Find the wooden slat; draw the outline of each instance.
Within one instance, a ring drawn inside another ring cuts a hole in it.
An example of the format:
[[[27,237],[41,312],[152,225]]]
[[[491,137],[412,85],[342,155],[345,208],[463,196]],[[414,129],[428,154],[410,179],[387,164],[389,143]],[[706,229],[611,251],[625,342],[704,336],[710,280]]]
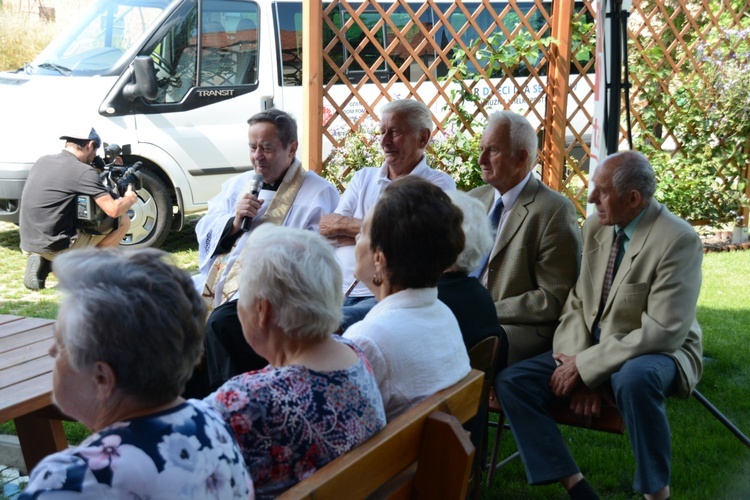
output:
[[[2,390],[0,394],[0,423],[14,419],[45,407],[52,403],[52,379],[51,374],[47,373],[19,383]]]
[[[0,353],[3,353],[28,346],[39,342],[52,340],[54,337],[54,326],[50,325],[44,327],[20,332],[13,335],[9,335],[1,339],[0,340]]]
[[[426,417],[434,411],[442,411],[454,416],[459,421],[463,423],[476,414],[483,381],[483,373],[473,369],[465,378],[455,385],[430,397],[389,423],[386,428],[358,447],[333,461],[282,495],[285,499],[300,498],[338,498],[343,491],[349,498],[363,498],[370,494],[418,459],[420,445]]]
[[[54,365],[54,359],[48,356],[43,356],[38,358],[31,360],[11,368],[0,370],[0,390],[4,389],[13,385],[40,375],[46,373],[51,373]]]
[[[423,442],[420,452],[419,462],[414,486],[417,498],[436,498],[459,499],[466,498],[468,482],[475,451],[467,432],[463,429],[457,419],[451,415],[441,412],[434,412],[426,419]],[[446,461],[445,457],[452,457]]]
[[[10,315],[0,314],[0,325],[3,325],[10,322],[19,320],[24,318],[20,316]]]
[[[48,351],[53,341],[51,337],[39,339],[35,342],[12,349],[5,350],[1,347],[4,339],[0,340],[0,369],[4,369],[24,363],[40,357],[49,356]]]
[[[302,138],[301,155],[303,164],[306,168],[319,174],[322,170],[322,94],[320,90],[323,81],[322,50],[319,40],[323,40],[322,31],[322,23],[317,21],[322,18],[322,2],[303,2],[303,24],[306,28],[303,33],[303,73],[305,77],[303,83],[303,100],[302,121],[305,125],[303,132],[306,136]]]
[[[22,332],[36,329],[42,326],[49,325],[55,325],[53,320],[38,318],[20,318],[18,319],[0,323],[0,339],[12,335]]]

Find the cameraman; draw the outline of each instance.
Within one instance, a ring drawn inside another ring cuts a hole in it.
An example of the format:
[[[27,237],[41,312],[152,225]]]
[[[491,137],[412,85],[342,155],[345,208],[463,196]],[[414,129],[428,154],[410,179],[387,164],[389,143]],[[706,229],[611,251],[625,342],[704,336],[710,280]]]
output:
[[[31,169],[22,194],[20,214],[20,234],[21,248],[28,257],[27,267],[24,277],[24,285],[32,291],[44,288],[46,278],[51,269],[51,262],[57,254],[72,249],[91,246],[104,247],[113,247],[118,245],[130,227],[129,217],[122,217],[137,200],[137,196],[130,185],[122,198],[113,198],[102,181],[96,169],[91,165],[101,144],[101,139],[95,130],[88,127],[69,135],[64,135],[59,138],[66,141],[62,153],[40,157]],[[107,234],[91,234],[77,228],[78,207],[76,198],[80,195],[89,195],[108,217],[119,218],[119,226]]]

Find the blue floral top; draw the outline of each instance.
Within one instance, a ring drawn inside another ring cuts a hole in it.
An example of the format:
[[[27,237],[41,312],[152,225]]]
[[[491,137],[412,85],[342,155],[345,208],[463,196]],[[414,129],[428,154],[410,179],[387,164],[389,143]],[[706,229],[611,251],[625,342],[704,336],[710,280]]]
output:
[[[191,400],[166,411],[117,423],[89,436],[81,445],[48,456],[35,467],[28,485],[19,499],[54,498],[77,498],[206,499],[253,498],[253,489],[241,452],[224,421],[201,401]]]
[[[278,495],[332,460],[363,442],[383,428],[386,422],[382,399],[370,365],[360,350],[350,342],[334,336],[355,350],[359,358],[357,363],[345,370],[326,372],[317,372],[298,365],[271,367],[237,376],[225,383],[218,391],[207,397],[206,401],[220,412],[233,429],[242,450],[256,489],[256,498],[271,498]]]

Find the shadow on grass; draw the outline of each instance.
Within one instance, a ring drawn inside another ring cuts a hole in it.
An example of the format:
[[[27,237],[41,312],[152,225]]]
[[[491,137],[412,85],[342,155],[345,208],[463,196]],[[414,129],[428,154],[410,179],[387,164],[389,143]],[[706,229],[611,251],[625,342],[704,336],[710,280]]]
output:
[[[196,214],[185,217],[185,222],[181,231],[170,231],[170,232],[161,248],[170,253],[193,250],[197,251],[198,245],[195,234],[195,226],[203,214]],[[0,247],[13,251],[20,251],[20,236],[18,227],[9,223],[0,223]]]
[[[0,247],[2,247],[12,251],[16,251],[20,252],[20,236],[18,227],[9,223],[0,223]]]
[[[198,245],[195,232],[195,226],[203,214],[196,214],[194,215],[186,216],[182,231],[171,231],[162,245],[161,249],[167,252],[172,253],[187,251],[198,251]]]

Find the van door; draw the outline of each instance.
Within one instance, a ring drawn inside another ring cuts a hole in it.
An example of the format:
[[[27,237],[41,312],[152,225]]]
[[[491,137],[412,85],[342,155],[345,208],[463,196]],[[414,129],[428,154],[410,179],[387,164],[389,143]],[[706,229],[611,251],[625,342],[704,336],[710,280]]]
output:
[[[181,193],[187,205],[202,205],[219,192],[221,182],[232,175],[250,169],[246,120],[262,108],[260,96],[273,96],[274,88],[272,51],[261,10],[256,2],[240,0],[191,0],[182,4],[155,34],[140,54],[151,56],[155,63],[159,93],[154,101],[139,100],[136,104],[136,124],[139,147],[143,156],[163,156],[157,162],[173,179],[186,178],[190,193]],[[170,172],[170,163],[176,171]],[[261,74],[259,68],[268,69]]]

